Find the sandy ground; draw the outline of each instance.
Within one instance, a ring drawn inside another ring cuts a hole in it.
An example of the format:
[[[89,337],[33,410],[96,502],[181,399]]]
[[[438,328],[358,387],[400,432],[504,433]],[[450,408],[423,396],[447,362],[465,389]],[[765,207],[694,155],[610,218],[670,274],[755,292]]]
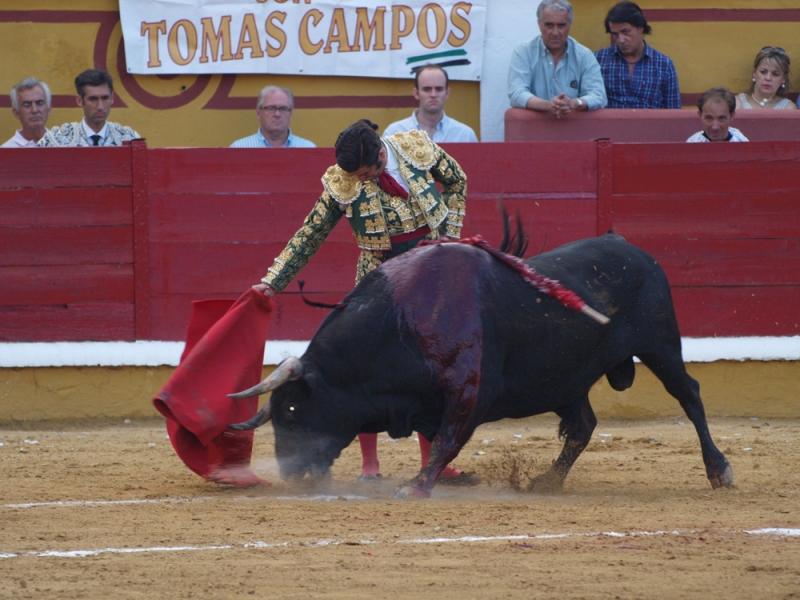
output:
[[[544,469],[559,451],[555,419],[539,417],[482,426],[456,462],[484,479],[475,489],[437,487],[430,500],[394,500],[393,489],[414,473],[419,454],[414,440],[379,439],[384,481],[372,484],[355,482],[361,460],[356,445],[348,448],[334,466],[334,483],[323,493],[291,487],[277,479],[269,425],[257,432],[254,465],[257,472],[273,481],[272,487],[240,490],[208,484],[188,471],[173,453],[161,422],[149,421],[0,430],[0,598],[486,598],[800,598],[800,420],[713,419],[711,432],[733,465],[738,487],[713,491],[706,480],[694,430],[685,419],[601,422],[591,444],[569,476],[564,494],[546,497],[522,491],[530,475]]]

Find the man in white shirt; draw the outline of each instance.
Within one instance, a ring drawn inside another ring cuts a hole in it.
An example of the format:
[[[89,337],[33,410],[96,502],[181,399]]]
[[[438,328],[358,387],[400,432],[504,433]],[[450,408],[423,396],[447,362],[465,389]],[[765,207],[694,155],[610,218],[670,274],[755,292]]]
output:
[[[46,126],[51,106],[51,93],[47,83],[30,77],[19,82],[11,89],[10,96],[12,112],[16,118],[20,121],[21,129],[17,130],[14,136],[1,145],[2,147],[11,148],[36,147],[37,143],[47,132]]]
[[[719,87],[707,90],[698,101],[698,114],[702,122],[703,129],[690,136],[686,141],[690,143],[727,142],[748,142],[748,138],[740,131],[730,125],[734,117],[736,105],[736,98],[728,89]]]
[[[293,94],[289,89],[276,86],[266,86],[261,91],[259,95],[256,112],[260,126],[258,131],[254,134],[234,141],[229,147],[234,148],[312,148],[316,145],[311,141],[291,133],[290,125],[294,104]]]
[[[447,116],[444,110],[444,106],[449,94],[449,78],[445,69],[437,65],[426,65],[416,71],[413,93],[414,98],[418,100],[419,106],[410,117],[390,124],[384,131],[384,136],[388,137],[396,133],[417,129],[426,131],[432,140],[437,143],[448,142],[478,142],[477,137],[473,130],[467,125]]]
[[[63,146],[67,147],[88,146],[118,146],[141,137],[136,131],[131,128],[108,120],[114,100],[113,80],[107,72],[95,69],[88,69],[77,76],[75,80],[77,94],[76,103],[83,109],[84,117],[80,122],[71,122],[52,128],[39,142],[39,146]]]

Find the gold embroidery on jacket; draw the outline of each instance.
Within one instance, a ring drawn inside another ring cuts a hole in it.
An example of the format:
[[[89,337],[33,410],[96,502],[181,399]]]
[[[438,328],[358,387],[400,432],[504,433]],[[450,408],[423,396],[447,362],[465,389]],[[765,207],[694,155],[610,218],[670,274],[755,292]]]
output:
[[[419,130],[410,130],[412,131],[398,133],[386,139],[404,159],[417,169],[424,170],[430,169],[435,163],[436,158],[434,148],[434,144],[426,132]]]
[[[386,231],[384,219],[375,217],[377,218],[368,218],[364,219],[365,229],[365,233],[369,235],[384,233]]]
[[[359,204],[359,214],[364,217],[375,215],[381,213],[381,204],[379,199],[377,195]]]
[[[422,132],[410,132],[390,137],[386,145],[398,155],[399,172],[407,183],[409,190],[409,199],[391,196],[380,190],[375,181],[363,182],[334,165],[322,176],[323,192],[301,227],[274,261],[262,281],[269,284],[278,291],[282,290],[317,251],[342,214],[348,217],[357,245],[361,248],[356,277],[357,281],[383,261],[385,251],[391,248],[390,235],[411,231],[427,224],[431,230],[428,238],[433,239],[442,234],[458,239],[463,224],[467,183],[466,177],[459,165]],[[442,184],[442,192],[436,189],[437,182]]]
[[[324,188],[331,196],[334,200],[343,205],[349,205],[358,198],[362,191],[362,183],[359,178],[343,170],[337,165],[333,165],[327,169],[321,180]]]

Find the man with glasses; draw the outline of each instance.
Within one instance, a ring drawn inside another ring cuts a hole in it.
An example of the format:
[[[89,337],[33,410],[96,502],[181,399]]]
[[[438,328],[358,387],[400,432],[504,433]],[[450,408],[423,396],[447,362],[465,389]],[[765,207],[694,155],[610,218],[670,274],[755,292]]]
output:
[[[275,86],[266,86],[260,91],[256,113],[261,127],[255,134],[236,140],[231,144],[230,148],[315,148],[315,143],[291,133],[290,128],[291,117],[294,106],[293,94],[289,89]]]
[[[525,108],[549,114],[557,118],[562,118],[575,111],[590,111],[605,107],[607,99],[599,64],[591,50],[577,42],[569,33],[573,18],[573,8],[568,0],[542,0],[537,9],[537,18],[540,35],[516,48],[512,54],[508,80],[508,95],[512,107]]]
[[[80,122],[66,123],[50,130],[39,142],[39,146],[82,147],[89,146],[120,146],[125,143],[141,137],[134,129],[108,120],[114,100],[113,81],[111,75],[104,71],[96,69],[88,69],[79,74],[74,81],[77,94],[76,103],[83,109],[84,117]]]
[[[46,126],[51,106],[51,93],[46,83],[30,76],[12,87],[10,94],[12,112],[19,121],[22,127],[16,131],[15,135],[5,142],[2,147],[11,148],[36,147],[37,143],[47,132]]]

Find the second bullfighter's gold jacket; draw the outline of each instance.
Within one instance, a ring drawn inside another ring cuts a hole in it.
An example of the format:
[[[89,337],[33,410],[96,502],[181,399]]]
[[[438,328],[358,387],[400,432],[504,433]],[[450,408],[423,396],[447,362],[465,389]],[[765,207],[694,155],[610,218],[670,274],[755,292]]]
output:
[[[415,130],[396,134],[383,140],[389,152],[393,152],[399,164],[400,173],[409,189],[408,199],[387,194],[372,180],[363,182],[336,165],[329,167],[322,178],[323,192],[299,229],[276,258],[262,281],[277,291],[282,290],[315,253],[343,214],[348,218],[357,244],[361,250],[356,272],[356,283],[385,259],[385,252],[391,249],[391,236],[414,230],[425,224],[431,229],[431,239],[444,235],[455,238],[460,237],[465,211],[466,176],[457,162],[432,141],[425,132]],[[441,193],[436,186],[437,181],[442,187]]]

